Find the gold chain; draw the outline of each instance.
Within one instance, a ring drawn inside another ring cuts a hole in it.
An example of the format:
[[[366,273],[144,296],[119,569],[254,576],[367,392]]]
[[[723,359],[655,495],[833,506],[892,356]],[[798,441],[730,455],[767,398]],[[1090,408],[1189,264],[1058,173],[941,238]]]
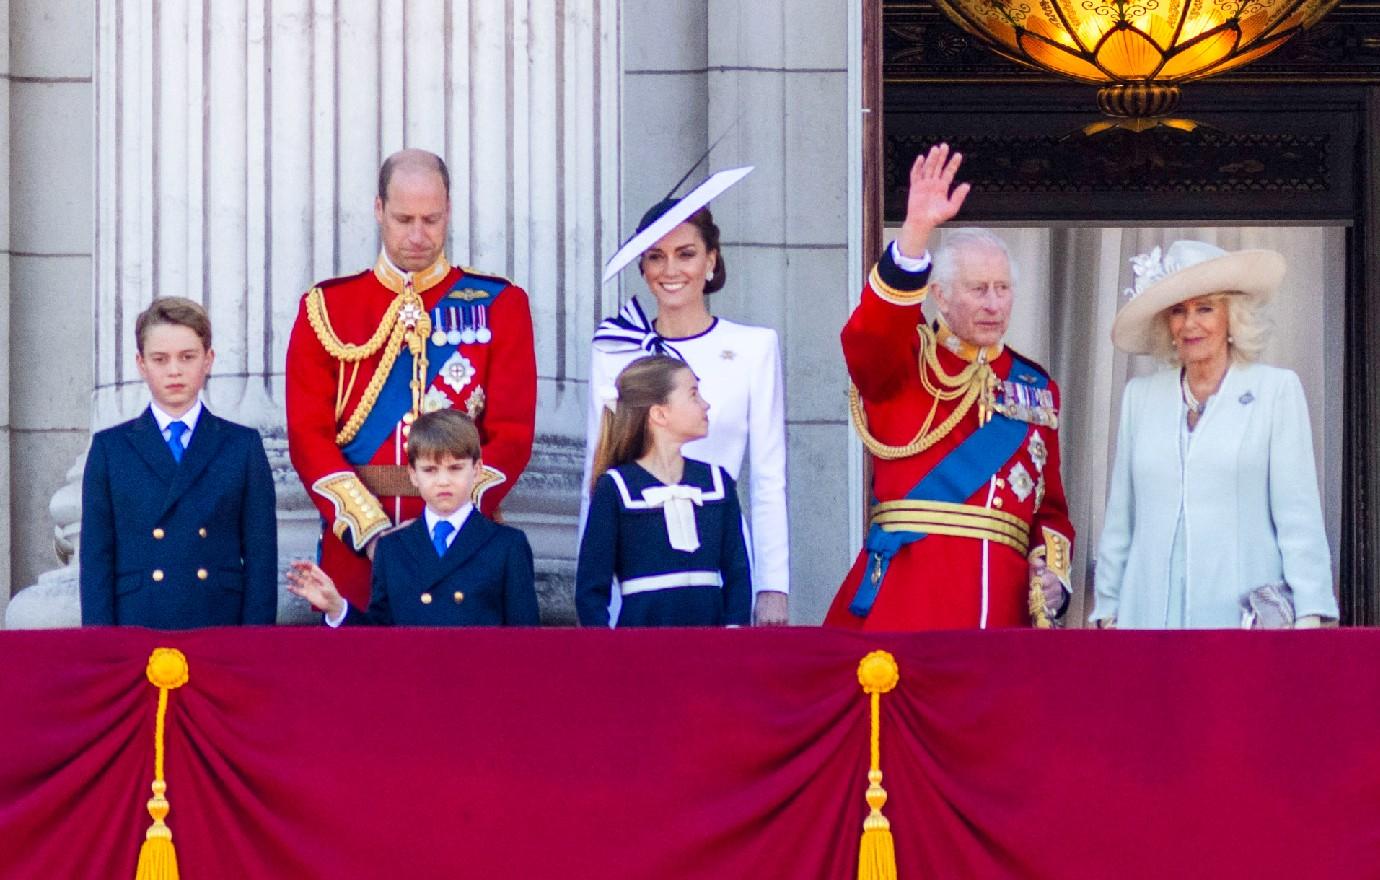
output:
[[[871,455],[884,460],[895,460],[909,457],[926,451],[950,433],[981,397],[984,403],[979,416],[985,415],[989,408],[988,398],[995,383],[995,375],[985,361],[971,363],[957,374],[948,374],[938,361],[936,340],[932,329],[922,323],[917,329],[920,340],[918,367],[923,387],[932,399],[931,407],[920,429],[910,441],[903,445],[890,445],[879,440],[870,432],[859,392],[852,382],[849,386],[850,415],[861,440]],[[940,400],[947,401],[962,398],[953,412],[934,431],[930,430]],[[946,385],[947,389],[936,386],[929,376],[926,368],[932,369],[940,385]]]

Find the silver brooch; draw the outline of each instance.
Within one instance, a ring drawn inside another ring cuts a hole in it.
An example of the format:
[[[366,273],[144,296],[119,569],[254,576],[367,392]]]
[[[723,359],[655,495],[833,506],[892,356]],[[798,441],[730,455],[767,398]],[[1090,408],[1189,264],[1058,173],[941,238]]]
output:
[[[1253,402],[1254,398],[1253,394],[1249,390],[1240,396],[1239,403],[1243,405],[1247,405]]]

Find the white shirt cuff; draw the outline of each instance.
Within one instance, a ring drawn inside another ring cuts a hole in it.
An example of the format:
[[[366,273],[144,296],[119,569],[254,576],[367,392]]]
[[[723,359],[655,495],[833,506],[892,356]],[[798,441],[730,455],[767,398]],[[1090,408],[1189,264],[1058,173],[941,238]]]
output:
[[[929,269],[932,260],[927,249],[919,258],[909,257],[902,253],[896,240],[892,240],[890,247],[891,255],[894,262],[904,271],[910,273],[918,273]]]
[[[323,615],[325,623],[332,628],[339,628],[342,624],[349,612],[349,604],[345,603],[342,610],[338,616],[334,619],[328,614]]]

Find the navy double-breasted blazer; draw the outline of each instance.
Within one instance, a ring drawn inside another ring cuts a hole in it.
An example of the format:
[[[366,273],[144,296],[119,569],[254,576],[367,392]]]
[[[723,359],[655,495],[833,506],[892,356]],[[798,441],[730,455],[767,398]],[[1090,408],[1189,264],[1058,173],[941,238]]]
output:
[[[266,625],[275,623],[277,599],[277,544],[274,485],[261,438],[255,430],[217,417],[203,407],[181,462],[175,461],[150,408],[138,417],[94,435],[83,478],[80,572],[82,619],[84,625],[139,625],[163,629],[249,624]]]
[[[344,621],[345,625],[476,626],[537,626],[540,622],[534,582],[533,556],[525,534],[518,529],[498,524],[473,509],[443,556],[436,552],[423,517],[378,541],[373,562],[370,606],[365,614],[350,606]]]

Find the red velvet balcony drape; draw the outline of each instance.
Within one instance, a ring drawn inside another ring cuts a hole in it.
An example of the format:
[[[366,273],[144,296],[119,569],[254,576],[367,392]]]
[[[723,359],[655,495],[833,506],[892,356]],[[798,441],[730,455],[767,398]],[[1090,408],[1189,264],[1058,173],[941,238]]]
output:
[[[875,637],[826,631],[333,631],[306,629],[161,633],[111,630],[0,634],[0,877],[130,878],[148,818],[156,692],[143,675],[153,647],[178,647],[190,661],[190,683],[172,693],[168,724],[169,817],[183,877],[844,878],[855,873],[867,763],[867,705],[855,678],[858,659],[879,647],[897,656],[902,683],[882,704],[882,765],[901,878],[1380,877],[1380,632],[1198,633],[997,632]]]

